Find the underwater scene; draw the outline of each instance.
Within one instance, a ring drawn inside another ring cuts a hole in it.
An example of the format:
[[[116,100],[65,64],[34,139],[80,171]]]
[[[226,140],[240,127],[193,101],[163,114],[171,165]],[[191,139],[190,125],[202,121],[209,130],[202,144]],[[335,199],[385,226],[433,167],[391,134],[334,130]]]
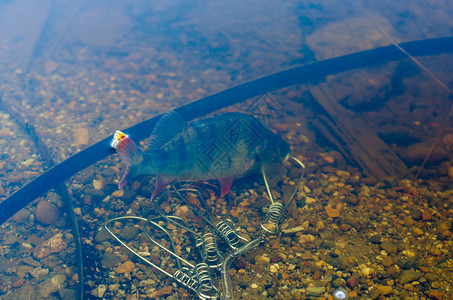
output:
[[[453,299],[453,1],[440,0],[419,1],[287,0],[204,1],[144,0],[124,1],[4,0],[0,6],[0,299],[437,299]]]

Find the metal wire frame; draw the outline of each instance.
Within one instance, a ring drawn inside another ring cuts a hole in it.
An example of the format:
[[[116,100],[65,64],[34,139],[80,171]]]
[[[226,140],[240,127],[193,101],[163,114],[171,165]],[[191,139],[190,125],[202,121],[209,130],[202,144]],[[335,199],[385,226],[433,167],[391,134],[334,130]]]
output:
[[[233,299],[233,288],[228,270],[235,258],[253,249],[265,241],[269,234],[278,234],[281,220],[288,206],[292,203],[302,182],[305,170],[305,165],[296,158],[291,157],[302,169],[302,173],[289,199],[286,203],[274,201],[264,170],[262,174],[271,203],[267,213],[260,223],[262,230],[258,237],[250,241],[244,238],[235,230],[233,221],[229,219],[220,220],[215,226],[211,221],[208,210],[204,207],[203,209],[196,207],[189,203],[183,193],[189,192],[194,193],[201,199],[199,190],[192,188],[186,188],[174,186],[173,192],[180,201],[185,203],[194,213],[203,218],[215,234],[208,232],[202,235],[195,231],[182,219],[176,216],[165,214],[160,208],[161,200],[156,201],[156,210],[160,216],[150,219],[133,216],[128,216],[116,218],[109,221],[104,225],[105,229],[122,245],[143,261],[192,291],[201,299],[219,299],[222,295],[214,283],[211,270],[219,270],[221,275],[223,288],[223,299]],[[160,248],[164,252],[169,254],[176,260],[177,272],[170,273],[143,256],[125,243],[108,227],[113,222],[126,219],[133,219],[145,222],[143,231],[147,238]],[[158,221],[165,221],[186,230],[195,238],[197,247],[201,255],[202,262],[196,265],[192,264],[181,256],[176,254],[175,246],[171,235],[164,227],[160,225]],[[170,250],[152,237],[149,228],[154,227],[165,233],[170,243]],[[220,237],[229,245],[231,252],[224,258],[218,249],[216,236]]]

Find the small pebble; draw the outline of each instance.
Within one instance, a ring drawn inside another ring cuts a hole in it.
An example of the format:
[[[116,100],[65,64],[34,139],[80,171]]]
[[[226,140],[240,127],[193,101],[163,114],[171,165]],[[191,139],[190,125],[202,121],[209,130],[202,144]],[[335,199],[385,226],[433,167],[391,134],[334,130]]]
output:
[[[324,287],[307,287],[307,291],[310,296],[319,296],[325,292],[326,290],[326,288]]]
[[[41,263],[40,263],[32,258],[30,257],[28,257],[23,260],[25,264],[27,264],[31,266],[36,267],[36,268],[41,266]]]
[[[163,287],[163,288],[158,290],[157,292],[157,296],[161,297],[166,295],[170,295],[173,294],[173,287],[171,286],[165,286],[167,287]]]
[[[368,239],[371,243],[376,244],[380,244],[382,241],[382,237],[379,235],[372,235],[368,237]]]
[[[92,199],[90,195],[85,195],[83,198],[83,203],[86,205],[91,205],[92,203]]]
[[[238,269],[245,269],[247,263],[245,259],[241,256],[239,256],[234,262],[235,268]]]
[[[14,215],[11,219],[12,220],[19,224],[24,222],[28,221],[29,218],[31,214],[26,208],[22,209]]]
[[[408,257],[412,257],[411,258],[415,256],[415,253],[413,251],[407,250],[403,250],[401,253],[406,256]]]
[[[115,254],[111,252],[105,252],[102,258],[101,262],[103,266],[108,267],[112,267],[119,263],[120,261],[120,257]]]
[[[414,229],[414,234],[418,236],[425,234],[423,233],[425,232],[421,229],[417,227],[417,228]]]
[[[126,241],[130,241],[136,238],[140,231],[139,228],[138,228],[134,226],[130,226],[128,225],[123,228],[119,235],[120,238],[126,240]]]
[[[331,156],[321,156],[322,159],[325,163],[330,164],[334,164],[336,160],[335,157]]]
[[[327,206],[326,205],[325,210],[326,212],[328,217],[334,218],[338,218],[340,215],[340,211],[337,209]]]
[[[282,257],[277,254],[278,255],[273,255],[271,258],[272,263],[277,263],[281,261],[282,259]]]
[[[270,258],[266,256],[261,255],[257,257],[256,260],[268,264],[270,263]]]
[[[421,272],[417,272],[413,270],[406,270],[402,272],[398,279],[400,284],[410,283],[411,282],[417,280],[421,277],[422,273]]]
[[[316,228],[318,231],[323,230],[325,229],[325,225],[323,221],[319,220],[318,220],[316,224]]]
[[[349,298],[355,299],[353,298],[358,298],[358,294],[357,291],[352,291],[350,292],[349,293]]]
[[[432,300],[440,300],[444,299],[444,293],[441,293],[436,291],[432,291],[431,293],[430,291],[428,298]]]
[[[417,209],[412,211],[410,217],[411,215],[412,219],[418,221],[422,219],[422,214],[423,214],[421,210]]]
[[[131,261],[126,261],[117,267],[115,271],[118,273],[125,273],[132,272],[135,268],[135,264]]]
[[[284,124],[276,122],[273,126],[277,131],[282,132],[288,131],[289,126],[288,124]]]
[[[273,273],[277,273],[278,271],[278,269],[273,263],[270,267],[270,272]]]
[[[369,294],[370,298],[374,300],[374,299],[378,299],[379,295],[380,297],[380,292],[377,288],[373,288],[375,289],[370,290]]]
[[[442,255],[442,251],[439,249],[435,247],[434,247],[430,249],[429,253],[434,254],[432,255],[438,256]]]
[[[371,176],[367,177],[365,177],[363,178],[362,176],[361,181],[361,182],[368,185],[375,185],[377,183],[377,179],[375,177]]]
[[[429,282],[433,282],[437,280],[438,278],[438,276],[436,274],[432,273],[426,273],[425,275],[424,273],[424,278]]]
[[[371,268],[367,267],[362,267],[360,270],[362,275],[367,276],[369,276],[371,274],[372,270]]]
[[[92,181],[92,182],[94,189],[98,190],[102,189],[103,184],[101,180],[96,180],[96,179]]]
[[[335,172],[337,176],[344,179],[348,179],[350,177],[350,173],[346,171],[338,170]]]
[[[33,164],[34,160],[33,158],[30,158],[22,162],[22,166],[23,165],[26,167],[28,167]]]
[[[430,221],[432,219],[432,215],[427,211],[423,211],[422,216],[422,220],[425,221]]]
[[[58,274],[54,276],[45,280],[38,285],[39,297],[36,298],[50,298],[49,296],[59,290],[62,284],[66,281],[66,277],[62,274]]]
[[[398,246],[395,244],[389,241],[385,241],[380,245],[381,249],[382,249],[391,254],[396,254],[398,250]]]
[[[310,243],[314,241],[315,241],[316,238],[312,235],[308,234],[309,235],[301,235],[298,240],[298,243],[303,245],[306,244]]]
[[[393,291],[393,290],[392,286],[379,285],[377,288],[379,291],[381,295],[387,295],[392,293]]]
[[[267,289],[267,294],[271,297],[275,296],[276,295],[276,291],[273,287],[269,287],[271,288]]]
[[[97,294],[99,298],[102,298],[104,295],[107,289],[108,288],[104,285],[102,284],[98,286],[97,289]]]
[[[294,99],[298,97],[298,95],[296,91],[290,90],[292,91],[288,91],[286,94],[286,97],[290,99]]]
[[[105,194],[100,188],[99,190],[92,188],[94,189],[86,188],[85,191],[86,195],[90,196],[92,199],[93,200],[103,200],[101,199],[105,198]]]
[[[389,266],[393,265],[394,261],[393,260],[390,256],[385,257],[382,261],[382,265],[386,267],[391,267]]]
[[[113,192],[112,195],[113,197],[120,198],[124,196],[124,190],[117,190]]]
[[[25,282],[24,278],[21,278],[17,280],[10,285],[15,288],[22,286]]]
[[[346,198],[347,203],[351,204],[352,205],[357,205],[361,202],[360,201],[359,197],[352,195]]]
[[[410,216],[406,216],[404,219],[404,222],[406,226],[411,226],[415,224],[415,223],[414,219]]]
[[[346,281],[346,285],[352,289],[353,288],[354,288],[359,285],[359,280],[357,276],[354,275],[352,276]]]
[[[312,276],[312,280],[317,280],[321,279],[322,275],[323,274],[319,271],[315,271]]]
[[[252,233],[256,232],[256,228],[252,226],[248,226],[250,227],[247,227],[247,232]]]
[[[283,232],[287,234],[290,233],[294,233],[302,231],[304,231],[307,229],[303,226],[296,226],[298,227],[289,228],[291,229],[286,229],[282,230]]]
[[[347,231],[351,229],[353,227],[349,224],[346,224],[344,223],[340,225],[340,229],[343,231]]]

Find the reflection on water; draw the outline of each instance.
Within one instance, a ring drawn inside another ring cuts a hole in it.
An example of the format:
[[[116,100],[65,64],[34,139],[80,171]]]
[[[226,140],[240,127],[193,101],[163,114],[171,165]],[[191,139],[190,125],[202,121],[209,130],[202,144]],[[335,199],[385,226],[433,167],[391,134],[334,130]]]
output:
[[[354,1],[233,1],[227,2],[125,1],[51,1],[13,0],[0,2],[0,62],[1,68],[0,153],[0,198],[4,199],[48,168],[49,159],[59,162],[121,129],[173,108],[247,81],[295,66],[390,44],[390,39],[399,42],[452,35],[451,3],[447,1],[420,3],[383,1],[359,5]],[[246,299],[267,297],[280,299],[329,298],[335,290],[345,289],[351,298],[448,298],[452,296],[451,228],[452,224],[453,132],[449,118],[450,104],[447,92],[409,59],[333,75],[318,81],[268,93],[263,86],[262,96],[228,109],[260,115],[270,104],[280,112],[266,119],[266,124],[290,144],[294,155],[307,166],[304,183],[280,225],[282,233],[269,236],[263,244],[235,260],[228,271],[237,298]],[[191,295],[190,291],[138,261],[101,229],[105,221],[130,214],[146,218],[156,215],[155,205],[148,200],[155,186],[152,177],[139,177],[123,189],[116,187],[123,167],[115,155],[75,175],[67,183],[82,242],[85,298],[182,298]],[[2,299],[74,298],[78,290],[77,250],[64,199],[52,190],[18,213],[0,228],[0,291]],[[209,186],[205,190],[209,205],[216,208],[216,219],[232,218],[241,236],[256,238],[270,201],[260,176],[235,180],[227,201],[220,198],[216,188]],[[114,231],[142,251],[150,253],[150,259],[160,260],[155,248],[135,227],[114,223]],[[452,66],[450,54],[417,58],[450,88]],[[270,183],[274,199],[287,199],[289,190],[300,175],[300,169],[285,165],[290,169],[281,183]],[[178,234],[175,242],[182,250],[188,241]],[[429,152],[429,158],[418,179],[410,175],[417,173]],[[170,207],[185,217],[186,207]],[[161,209],[174,204],[170,199],[162,202]],[[408,177],[402,178],[402,166],[407,166]],[[376,169],[387,170],[386,177]]]

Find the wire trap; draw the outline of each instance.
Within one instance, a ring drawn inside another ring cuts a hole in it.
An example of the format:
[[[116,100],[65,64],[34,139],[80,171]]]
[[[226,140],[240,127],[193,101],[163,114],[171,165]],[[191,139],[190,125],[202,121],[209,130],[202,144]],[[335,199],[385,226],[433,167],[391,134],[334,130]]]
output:
[[[203,194],[203,190],[195,186],[193,181],[182,181],[174,182],[166,196],[162,195],[157,198],[155,204],[155,210],[159,216],[148,218],[136,216],[127,216],[115,218],[106,222],[104,227],[113,237],[117,241],[144,263],[164,274],[192,292],[200,299],[233,299],[233,288],[230,275],[228,271],[235,258],[255,248],[266,241],[267,235],[275,235],[279,233],[279,227],[287,208],[294,199],[301,184],[304,175],[305,167],[297,158],[292,157],[293,161],[300,167],[302,171],[294,190],[286,203],[274,200],[264,170],[262,174],[268,195],[271,203],[267,212],[260,222],[260,229],[256,237],[250,240],[241,235],[234,222],[228,218],[221,219],[213,216],[206,204],[207,196]],[[153,246],[152,257],[149,252],[145,253],[135,248],[132,242],[126,243],[116,234],[113,226],[114,222],[129,223],[141,229],[141,245],[144,239]],[[178,210],[183,206],[189,209],[182,215]]]

